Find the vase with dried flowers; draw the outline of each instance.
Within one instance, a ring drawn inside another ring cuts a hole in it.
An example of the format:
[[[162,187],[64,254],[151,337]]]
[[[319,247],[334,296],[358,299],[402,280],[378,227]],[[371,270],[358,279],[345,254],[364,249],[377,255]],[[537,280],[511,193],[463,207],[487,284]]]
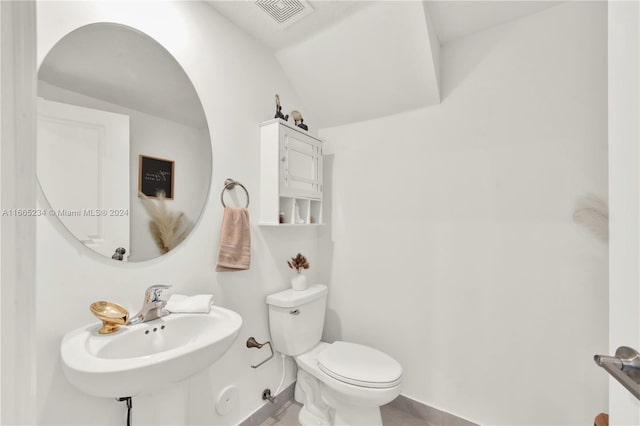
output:
[[[303,269],[309,269],[309,264],[306,258],[299,252],[296,257],[290,258],[292,259],[286,262],[291,269],[295,269],[297,273],[291,280],[291,285],[294,290],[299,290],[299,291],[307,289],[307,277],[301,273]]]

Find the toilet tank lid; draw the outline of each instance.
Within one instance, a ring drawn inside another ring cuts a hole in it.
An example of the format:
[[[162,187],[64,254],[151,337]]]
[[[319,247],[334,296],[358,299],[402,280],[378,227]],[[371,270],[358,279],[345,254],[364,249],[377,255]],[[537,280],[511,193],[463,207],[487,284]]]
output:
[[[328,291],[327,286],[319,284],[311,286],[305,290],[297,290],[289,289],[273,294],[267,296],[266,303],[273,306],[289,308],[299,306],[308,303],[326,295]]]

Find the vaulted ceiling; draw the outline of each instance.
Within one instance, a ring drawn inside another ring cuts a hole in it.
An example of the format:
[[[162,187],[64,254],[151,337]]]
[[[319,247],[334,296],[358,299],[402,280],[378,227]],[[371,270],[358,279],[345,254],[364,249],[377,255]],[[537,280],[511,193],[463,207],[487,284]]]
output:
[[[379,117],[428,105],[436,104],[440,101],[437,62],[439,46],[429,31],[422,3],[375,2],[320,32],[296,44],[277,51],[276,56],[292,84],[311,113],[322,126],[332,126]]]
[[[316,129],[371,119],[439,103],[441,99],[439,55],[441,47],[474,33],[539,11],[559,3],[559,1],[353,1],[257,0],[286,17],[297,14],[302,17],[285,26],[278,22],[253,0],[220,1],[208,0],[209,5],[272,51],[300,98],[303,105],[293,105],[282,99],[285,114],[296,108],[304,114],[305,122]],[[125,40],[126,33],[111,34],[112,28],[104,27],[86,28],[81,37],[71,34],[51,51],[40,70],[40,78],[54,85],[109,101],[113,97],[129,100],[126,106],[200,128],[205,121],[201,108],[190,82],[175,60],[159,46],[135,33]],[[122,63],[125,56],[130,67],[113,69],[112,63]],[[304,9],[304,13],[286,10],[291,5]],[[108,52],[116,52],[120,60],[113,61]],[[154,78],[134,78],[140,75],[150,75]],[[152,102],[144,103],[153,94]]]
[[[289,26],[283,26],[253,1],[211,1],[207,2],[220,13],[273,51],[290,81],[300,96],[305,108],[283,102],[284,110],[301,109],[307,121],[316,127],[328,127],[380,117],[439,103],[440,99],[439,53],[441,46],[487,28],[537,12],[561,2],[555,1],[342,1],[258,0],[278,12],[288,13],[286,9],[292,5],[304,10],[307,15]]]

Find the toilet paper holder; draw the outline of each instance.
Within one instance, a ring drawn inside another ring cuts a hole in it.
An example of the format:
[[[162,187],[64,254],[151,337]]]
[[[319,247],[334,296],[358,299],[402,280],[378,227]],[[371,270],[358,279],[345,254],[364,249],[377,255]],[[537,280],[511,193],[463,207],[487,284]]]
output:
[[[259,363],[255,365],[251,365],[252,368],[257,368],[264,364],[268,361],[272,359],[274,357],[274,353],[271,342],[269,341],[264,342],[266,343],[258,343],[255,339],[254,337],[250,337],[247,341],[246,344],[247,348],[255,348],[259,349],[268,344],[271,354],[268,358]]]

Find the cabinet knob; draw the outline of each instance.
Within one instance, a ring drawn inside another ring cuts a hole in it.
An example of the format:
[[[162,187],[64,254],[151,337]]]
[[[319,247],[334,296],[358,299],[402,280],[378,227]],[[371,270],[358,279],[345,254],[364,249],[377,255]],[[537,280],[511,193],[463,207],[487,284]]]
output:
[[[286,161],[286,157],[283,156],[281,159],[282,162],[285,162]]]

